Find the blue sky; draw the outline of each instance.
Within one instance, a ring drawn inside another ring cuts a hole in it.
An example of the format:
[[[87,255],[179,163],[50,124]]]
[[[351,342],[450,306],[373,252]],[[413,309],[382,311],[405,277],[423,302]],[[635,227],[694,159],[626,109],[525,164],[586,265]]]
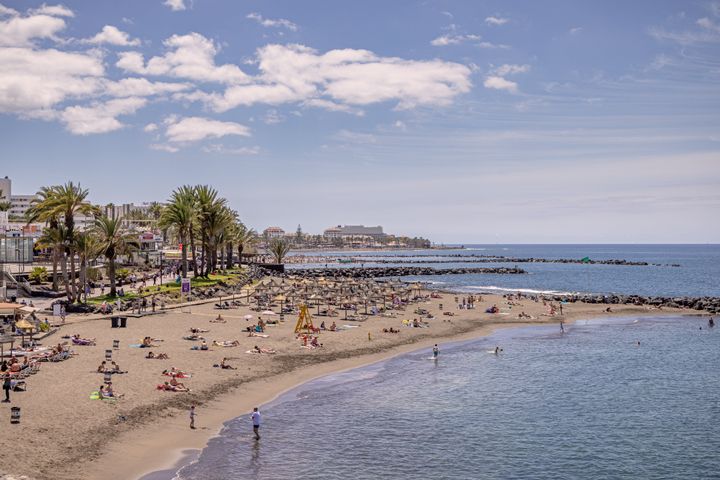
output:
[[[427,236],[438,242],[493,243],[720,242],[720,177],[720,3],[708,1],[396,1],[392,2],[177,0],[42,2],[0,0],[0,172],[13,178],[13,193],[32,193],[41,186],[73,180],[88,188],[97,203],[164,200],[177,185],[207,183],[216,187],[246,223],[260,230],[271,225],[317,232],[333,224],[382,224],[388,232]]]

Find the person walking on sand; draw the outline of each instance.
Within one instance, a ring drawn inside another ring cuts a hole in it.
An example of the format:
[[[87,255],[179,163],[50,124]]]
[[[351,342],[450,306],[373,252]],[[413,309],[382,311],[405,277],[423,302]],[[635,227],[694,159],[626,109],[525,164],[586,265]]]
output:
[[[560,324],[560,329],[561,333],[564,333],[564,323],[561,319]]]
[[[260,438],[259,432],[261,420],[261,416],[259,412],[257,407],[254,407],[252,415],[251,413],[251,417],[253,424],[253,431],[255,435],[256,440],[259,440]]]
[[[5,373],[4,377],[3,378],[3,385],[2,387],[5,392],[5,398],[2,402],[6,403],[10,403],[11,377],[9,373]]]
[[[190,427],[191,429],[195,429],[195,415],[196,417],[195,407],[193,404],[190,408],[189,416],[190,418]]]
[[[433,359],[437,359],[439,354],[439,349],[438,344],[435,344],[432,350],[433,354]]]

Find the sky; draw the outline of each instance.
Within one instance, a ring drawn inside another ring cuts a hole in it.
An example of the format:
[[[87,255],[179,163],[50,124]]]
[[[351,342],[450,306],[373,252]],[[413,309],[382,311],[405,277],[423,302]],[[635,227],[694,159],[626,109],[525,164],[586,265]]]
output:
[[[13,194],[32,194],[44,185],[79,181],[96,204],[162,201],[180,184],[209,184],[215,187],[246,224],[260,231],[270,225],[316,233],[336,224],[383,225],[385,232],[426,237],[438,243],[720,243],[720,1],[490,1],[182,0],[68,1],[61,4],[24,0],[0,0],[0,175],[13,179]]]

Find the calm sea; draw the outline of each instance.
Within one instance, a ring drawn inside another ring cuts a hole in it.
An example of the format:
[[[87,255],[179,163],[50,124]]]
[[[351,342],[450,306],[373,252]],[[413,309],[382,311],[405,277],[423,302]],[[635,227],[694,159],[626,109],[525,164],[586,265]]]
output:
[[[431,257],[419,257],[405,260],[445,260],[449,263],[428,263],[424,265],[436,268],[502,266],[512,266],[512,263],[464,263],[446,255],[491,255],[520,258],[577,259],[588,257],[594,260],[620,259],[662,265],[626,266],[587,264],[536,263],[521,263],[517,265],[527,271],[529,275],[488,275],[484,274],[405,277],[409,279],[431,282],[440,288],[458,291],[485,293],[514,291],[537,292],[609,293],[674,296],[720,296],[720,245],[467,245],[463,250],[411,250],[384,252],[323,252],[322,254],[334,257],[351,257],[367,266],[388,266],[392,265],[372,263],[376,259],[394,260],[399,255],[435,255]],[[338,268],[359,266],[354,264],[338,264]],[[397,265],[422,266],[418,264],[398,263]],[[673,263],[681,266],[672,268]]]
[[[230,422],[193,463],[176,473],[179,479],[411,479],[708,479],[720,476],[720,327],[707,328],[707,318],[689,317],[642,319],[627,318],[574,324],[561,335],[556,325],[501,331],[486,339],[441,347],[439,361],[430,360],[428,350],[405,355],[378,364],[310,382],[263,407],[264,422],[261,442],[254,442],[247,414]],[[491,353],[497,344],[503,348],[501,355]]]
[[[263,440],[254,442],[247,413],[229,422],[193,462],[168,476],[152,477],[204,480],[234,478],[261,479],[582,479],[720,479],[720,326],[709,330],[706,317],[660,317],[578,322],[561,335],[557,326],[542,326],[502,331],[482,340],[442,346],[439,361],[430,360],[427,350],[304,384],[263,408]],[[653,263],[663,266],[622,266],[538,263],[520,264],[530,275],[457,275],[418,277],[444,288],[460,291],[503,291],[510,290],[704,296],[720,296],[720,245],[473,245],[469,249],[371,253],[323,252],[333,256],[353,256],[368,266],[380,256],[425,254],[441,260],[448,254],[479,254],[515,257],[620,259]],[[488,265],[452,262],[427,264],[433,267]],[[499,356],[491,352],[497,344],[504,349]]]

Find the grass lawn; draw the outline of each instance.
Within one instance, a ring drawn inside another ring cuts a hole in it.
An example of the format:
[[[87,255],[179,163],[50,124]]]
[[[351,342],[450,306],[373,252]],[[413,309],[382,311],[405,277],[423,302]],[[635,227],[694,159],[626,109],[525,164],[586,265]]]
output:
[[[150,285],[144,289],[141,296],[136,292],[128,292],[124,297],[116,297],[107,295],[91,297],[87,299],[87,304],[100,304],[105,301],[109,302],[113,302],[119,298],[126,300],[131,300],[140,297],[140,298],[159,294],[167,294],[179,296],[180,290],[180,284],[173,282],[160,285]],[[212,274],[207,278],[203,277],[191,278],[191,288],[206,288],[215,286],[222,282],[232,285],[238,282],[238,276],[232,273],[241,273],[237,269],[224,272],[216,275]]]

